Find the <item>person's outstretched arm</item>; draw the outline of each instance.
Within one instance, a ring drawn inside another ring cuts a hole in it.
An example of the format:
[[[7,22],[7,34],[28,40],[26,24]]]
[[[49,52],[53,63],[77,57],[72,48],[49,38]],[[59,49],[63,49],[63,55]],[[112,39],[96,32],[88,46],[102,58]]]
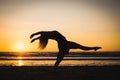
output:
[[[37,32],[30,35],[30,39],[34,37],[36,35],[38,35],[45,32],[43,31],[39,31],[41,32]]]
[[[40,39],[40,37],[38,37],[33,39],[32,38],[31,43],[35,41],[36,40]]]

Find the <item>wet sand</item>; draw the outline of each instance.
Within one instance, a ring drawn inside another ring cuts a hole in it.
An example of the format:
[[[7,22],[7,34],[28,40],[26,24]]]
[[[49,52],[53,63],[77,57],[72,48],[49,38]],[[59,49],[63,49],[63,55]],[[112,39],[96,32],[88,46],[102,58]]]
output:
[[[115,65],[113,66],[61,66],[56,68],[56,69],[52,66],[20,66],[22,67],[14,66],[0,66],[0,80],[120,80],[120,66],[115,66]]]

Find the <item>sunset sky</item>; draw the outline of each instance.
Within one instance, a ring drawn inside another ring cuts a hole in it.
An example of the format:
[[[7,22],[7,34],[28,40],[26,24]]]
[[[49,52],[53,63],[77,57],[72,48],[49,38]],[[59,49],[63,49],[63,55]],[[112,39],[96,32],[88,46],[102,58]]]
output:
[[[63,34],[67,39],[67,40],[74,41],[81,44],[81,45],[90,46],[100,46],[103,48],[99,51],[120,51],[120,6],[118,0],[0,0],[0,52],[4,51],[46,51],[58,51],[57,44],[54,40],[49,40],[49,42],[47,46],[44,50],[39,49],[38,46],[38,41],[33,42],[31,45],[29,36],[33,33],[39,31],[47,31],[56,30]],[[81,50],[72,50],[75,51],[83,51]]]

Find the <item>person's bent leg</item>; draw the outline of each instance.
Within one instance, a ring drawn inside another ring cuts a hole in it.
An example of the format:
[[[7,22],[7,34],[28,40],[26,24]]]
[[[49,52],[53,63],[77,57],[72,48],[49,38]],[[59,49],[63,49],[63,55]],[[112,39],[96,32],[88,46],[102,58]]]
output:
[[[66,55],[62,53],[58,53],[57,59],[55,63],[55,67],[57,67],[61,61],[62,61],[64,56]]]

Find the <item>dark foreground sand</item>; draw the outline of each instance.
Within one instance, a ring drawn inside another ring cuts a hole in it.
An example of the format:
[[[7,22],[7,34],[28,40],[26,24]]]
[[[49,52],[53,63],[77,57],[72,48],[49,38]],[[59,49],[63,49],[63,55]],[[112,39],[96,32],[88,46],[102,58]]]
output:
[[[56,71],[54,71],[54,67],[50,66],[27,66],[29,67],[25,66],[19,67],[5,66],[1,66],[0,69],[0,80],[120,80],[120,66],[61,66],[56,69]]]

